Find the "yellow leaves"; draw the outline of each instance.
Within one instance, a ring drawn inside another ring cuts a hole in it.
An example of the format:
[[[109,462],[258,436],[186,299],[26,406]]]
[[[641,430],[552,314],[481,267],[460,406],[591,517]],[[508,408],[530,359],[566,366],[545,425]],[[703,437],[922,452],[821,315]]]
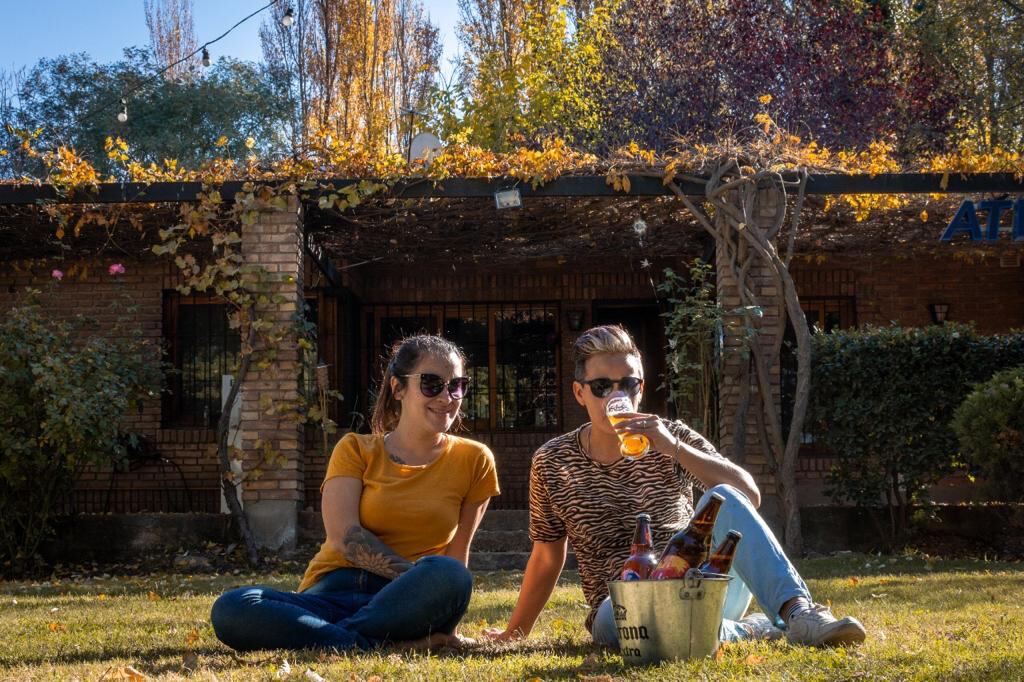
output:
[[[248,149],[252,149],[255,147],[256,143],[255,139],[251,137],[247,137],[244,142],[245,147]]]
[[[149,591],[147,596],[148,600],[152,602],[159,601],[161,598],[158,594],[153,591]]]
[[[67,630],[66,624],[59,622],[48,622],[48,628],[50,632],[62,632]]]
[[[765,658],[759,655],[751,653],[743,659],[742,664],[746,666],[755,666],[760,664],[764,662]]]
[[[765,94],[761,95],[757,98],[759,103],[762,105],[767,105],[771,103],[773,98],[771,94]]]
[[[752,118],[760,127],[761,125],[763,131],[767,134],[774,125],[775,123],[771,116],[768,114],[763,112],[759,112]]]
[[[920,214],[919,213],[919,218],[921,222],[927,222],[929,217],[927,210],[922,210]]]
[[[215,146],[219,147],[223,147],[227,145],[229,141],[227,137],[222,134],[215,142]]]
[[[116,668],[109,668],[99,679],[100,682],[114,681],[119,682],[147,682],[150,678],[130,665]]]
[[[860,580],[857,576],[852,576],[848,578],[848,583],[851,587],[855,587],[859,584]]]
[[[10,152],[6,149],[0,149],[0,157],[3,157],[8,155],[9,153]]]
[[[626,173],[612,170],[606,176],[606,184],[611,185],[615,191],[619,191],[627,193],[631,190],[631,185],[629,177]]]

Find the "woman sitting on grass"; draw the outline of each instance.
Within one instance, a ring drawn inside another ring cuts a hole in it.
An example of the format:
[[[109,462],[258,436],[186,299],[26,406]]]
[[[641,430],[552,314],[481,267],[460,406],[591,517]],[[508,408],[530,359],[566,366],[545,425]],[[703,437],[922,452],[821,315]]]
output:
[[[465,357],[459,348],[441,337],[421,335],[404,339],[392,352],[373,414],[371,435],[346,434],[333,450],[322,489],[322,512],[327,538],[307,568],[297,592],[284,592],[261,586],[238,588],[224,594],[214,603],[211,618],[217,638],[235,650],[324,648],[337,650],[370,649],[387,643],[410,647],[457,644],[455,629],[468,607],[473,582],[467,566],[470,545],[490,498],[499,492],[493,455],[485,445],[448,433],[458,422],[461,402],[470,381],[464,374]]]

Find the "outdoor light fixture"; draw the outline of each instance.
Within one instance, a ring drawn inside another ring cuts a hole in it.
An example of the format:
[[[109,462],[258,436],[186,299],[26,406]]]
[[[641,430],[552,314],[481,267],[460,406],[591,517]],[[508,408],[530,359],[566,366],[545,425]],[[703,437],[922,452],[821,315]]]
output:
[[[497,209],[515,208],[519,208],[522,204],[520,191],[516,188],[502,190],[496,191],[494,195]]]
[[[578,309],[571,309],[567,311],[567,317],[568,325],[570,330],[576,332],[582,330],[583,318],[583,311]]]
[[[293,11],[291,7],[287,7],[280,21],[282,25],[286,28],[291,27],[294,22],[294,15]]]
[[[121,111],[117,115],[117,119],[120,123],[124,123],[128,121],[127,103],[125,98],[121,98],[120,102],[121,104]]]
[[[928,305],[933,323],[941,325],[946,321],[949,309],[949,304],[941,303],[932,303]]]
[[[203,46],[202,53],[201,62],[203,67],[207,67],[207,68],[211,66],[211,60],[209,52],[207,48]]]

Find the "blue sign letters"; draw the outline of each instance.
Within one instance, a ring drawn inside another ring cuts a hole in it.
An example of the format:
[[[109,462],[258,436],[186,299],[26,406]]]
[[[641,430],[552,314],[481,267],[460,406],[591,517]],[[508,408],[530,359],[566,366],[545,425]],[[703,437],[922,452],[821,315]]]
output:
[[[954,236],[963,233],[969,235],[972,242],[988,241],[993,242],[999,239],[1001,217],[1005,211],[1012,210],[1012,240],[1017,241],[1024,241],[1024,198],[1014,201],[1002,199],[981,201],[976,203],[970,200],[964,201],[940,238],[941,242],[950,242]],[[983,236],[977,213],[978,209],[987,212],[986,228]]]

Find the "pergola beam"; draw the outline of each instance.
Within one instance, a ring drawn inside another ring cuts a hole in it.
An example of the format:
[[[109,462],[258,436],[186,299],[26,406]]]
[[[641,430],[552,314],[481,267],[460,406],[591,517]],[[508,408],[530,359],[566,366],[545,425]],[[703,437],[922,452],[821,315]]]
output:
[[[936,173],[894,173],[873,175],[821,174],[809,176],[806,193],[811,195],[872,194],[969,193],[1024,193],[1024,181],[1009,173],[942,174]],[[401,181],[392,188],[391,196],[408,198],[490,198],[498,190],[516,187],[524,197],[604,197],[625,195],[608,184],[604,176],[563,176],[536,188],[513,178],[453,178],[441,181],[421,180]],[[204,187],[200,182],[159,182],[155,183],[102,183],[93,191],[82,190],[69,194],[54,186],[44,184],[0,185],[0,205],[26,205],[51,202],[77,204],[166,203],[194,202]],[[630,174],[630,196],[671,196],[670,192],[658,178]],[[231,201],[247,182],[231,181],[222,184],[220,190],[225,201]],[[677,181],[684,193],[698,197],[704,194],[703,183]],[[324,187],[341,188],[359,181],[359,179],[323,179]],[[797,182],[796,174],[783,174],[784,179]]]

